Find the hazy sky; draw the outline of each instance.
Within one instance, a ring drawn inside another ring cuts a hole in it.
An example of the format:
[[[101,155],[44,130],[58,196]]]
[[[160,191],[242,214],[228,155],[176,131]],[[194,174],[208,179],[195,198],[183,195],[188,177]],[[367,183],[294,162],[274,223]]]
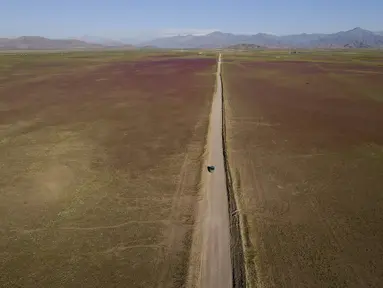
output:
[[[88,35],[114,38],[147,37],[191,33],[196,34],[219,30],[224,32],[249,33],[267,32],[279,35],[297,33],[334,32],[351,29],[357,26],[371,30],[383,30],[383,0],[196,0],[190,1],[180,0],[32,0],[0,0],[0,37],[11,37],[25,35],[37,35],[55,38]]]

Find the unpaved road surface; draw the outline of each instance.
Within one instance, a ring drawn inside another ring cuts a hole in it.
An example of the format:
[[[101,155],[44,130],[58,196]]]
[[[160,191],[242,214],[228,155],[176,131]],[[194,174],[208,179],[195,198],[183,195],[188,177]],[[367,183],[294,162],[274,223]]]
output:
[[[222,132],[222,97],[221,68],[221,55],[219,55],[217,70],[217,75],[216,92],[213,99],[209,131],[207,142],[207,153],[208,165],[215,165],[215,171],[209,174],[206,169],[203,173],[208,173],[204,186],[205,208],[200,215],[202,221],[202,247],[201,264],[200,287],[205,288],[221,288],[232,287],[232,269],[230,253],[230,237],[226,178],[224,166]]]

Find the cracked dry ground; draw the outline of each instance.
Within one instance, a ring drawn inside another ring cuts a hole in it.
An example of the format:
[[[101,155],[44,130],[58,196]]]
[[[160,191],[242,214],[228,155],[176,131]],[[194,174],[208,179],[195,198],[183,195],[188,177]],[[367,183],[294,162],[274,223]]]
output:
[[[0,113],[0,287],[149,287],[179,287],[185,280],[200,166],[199,158],[202,152],[207,128],[211,96],[214,90],[215,59],[186,59],[178,58],[155,60],[121,61],[88,68],[88,62],[73,69],[66,63],[65,57],[56,59],[57,73],[46,73],[50,63],[44,66],[44,59],[55,57],[39,55],[41,66],[15,65],[1,81]]]

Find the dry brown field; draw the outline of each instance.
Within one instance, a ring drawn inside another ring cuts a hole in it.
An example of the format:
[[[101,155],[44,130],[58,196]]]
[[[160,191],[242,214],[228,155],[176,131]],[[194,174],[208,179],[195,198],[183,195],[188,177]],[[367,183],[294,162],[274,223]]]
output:
[[[383,280],[383,66],[382,54],[352,60],[352,56],[341,56],[311,57],[286,55],[278,56],[246,53],[246,55],[223,55],[223,74],[228,153],[231,172],[241,215],[248,281],[252,287],[381,287]]]
[[[139,52],[77,52],[69,53],[0,54],[0,287],[182,287],[187,269],[201,164],[215,79],[216,61],[214,57],[160,57]]]

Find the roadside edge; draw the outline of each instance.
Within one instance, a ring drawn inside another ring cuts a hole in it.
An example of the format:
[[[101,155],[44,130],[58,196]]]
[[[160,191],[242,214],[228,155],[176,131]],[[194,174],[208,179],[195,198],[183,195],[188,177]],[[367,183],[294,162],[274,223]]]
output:
[[[232,267],[233,287],[236,288],[244,288],[249,287],[247,276],[248,275],[246,267],[245,257],[246,245],[243,239],[247,239],[243,233],[243,217],[237,194],[235,190],[230,166],[229,159],[228,147],[226,139],[227,135],[226,116],[227,112],[224,87],[222,73],[222,62],[221,64],[221,72],[219,76],[221,78],[222,92],[222,130],[223,152],[227,189],[227,194],[229,207],[230,235],[230,243]]]
[[[210,122],[212,110],[214,96],[217,90],[216,84],[214,84],[214,87],[212,95],[208,119],[208,123],[207,132],[204,139],[205,143],[201,157],[200,174],[198,186],[198,202],[196,203],[194,229],[193,227],[191,249],[189,259],[189,266],[187,275],[186,279],[186,283],[185,287],[190,288],[194,288],[199,287],[201,272],[201,257],[203,250],[202,235],[203,221],[200,219],[203,219],[203,215],[207,205],[205,197],[203,194],[206,189],[202,188],[207,185],[207,174],[203,173],[205,168],[208,164],[209,153],[208,149],[209,145],[208,141],[211,128],[211,122]],[[215,71],[217,71],[218,60],[216,66]],[[214,76],[214,83],[216,82]]]

